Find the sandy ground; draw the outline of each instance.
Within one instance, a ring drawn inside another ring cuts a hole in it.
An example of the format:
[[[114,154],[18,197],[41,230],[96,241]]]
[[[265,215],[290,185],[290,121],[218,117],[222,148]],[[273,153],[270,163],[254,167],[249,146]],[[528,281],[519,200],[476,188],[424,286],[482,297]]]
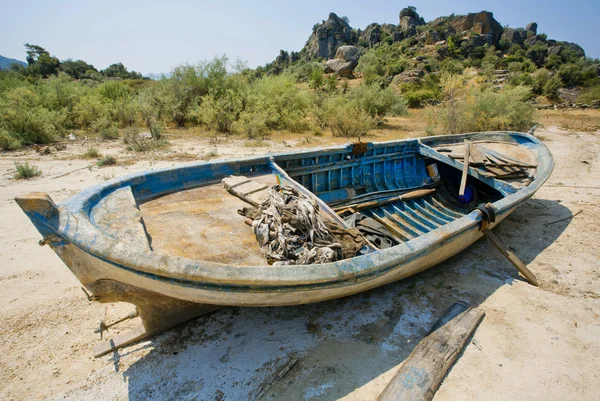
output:
[[[97,304],[88,302],[76,280],[49,247],[38,247],[39,234],[13,201],[15,195],[33,191],[47,192],[58,202],[83,189],[118,175],[181,163],[190,158],[210,154],[216,146],[219,157],[289,150],[281,141],[267,147],[252,148],[242,141],[221,143],[175,141],[167,156],[123,154],[120,144],[99,144],[102,153],[118,155],[120,166],[89,169],[90,160],[70,160],[82,147],[70,144],[67,150],[41,157],[32,151],[0,156],[0,375],[0,399],[135,400],[237,400],[256,399],[261,385],[293,358],[299,360],[283,379],[276,382],[260,399],[305,400],[374,400],[399,365],[446,308],[459,299],[480,306],[487,314],[475,335],[435,396],[435,400],[591,400],[600,398],[600,250],[599,229],[593,218],[598,212],[600,173],[600,133],[574,133],[551,127],[537,131],[553,151],[557,168],[546,185],[495,230],[515,251],[542,282],[538,289],[526,284],[488,242],[480,241],[463,253],[418,276],[359,295],[312,305],[282,308],[228,308],[176,328],[148,341],[96,360],[90,348],[101,340],[94,330],[102,318],[113,320],[133,310],[126,304]],[[43,176],[27,181],[12,180],[14,161],[30,160],[41,168]],[[108,333],[110,337],[135,325],[133,320]],[[561,223],[544,225],[581,210],[582,214]]]

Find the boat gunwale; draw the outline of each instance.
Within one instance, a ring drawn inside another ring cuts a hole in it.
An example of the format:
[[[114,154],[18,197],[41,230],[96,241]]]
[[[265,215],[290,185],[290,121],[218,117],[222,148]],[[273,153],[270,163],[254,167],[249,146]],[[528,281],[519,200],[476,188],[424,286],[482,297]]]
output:
[[[433,247],[437,247],[478,226],[481,219],[481,212],[474,211],[443,226],[411,240],[387,249],[327,264],[276,266],[242,266],[195,260],[148,251],[132,250],[126,246],[116,246],[117,240],[104,234],[89,220],[89,209],[91,204],[114,190],[134,184],[135,180],[150,174],[146,171],[118,178],[80,192],[60,205],[60,226],[57,233],[61,238],[87,253],[121,268],[143,275],[150,275],[159,280],[167,280],[224,287],[266,287],[322,285],[367,279],[401,265],[421,256]],[[476,134],[498,134],[511,137],[521,136],[535,144],[539,151],[538,167],[533,180],[529,185],[493,203],[500,217],[534,194],[550,175],[554,165],[552,156],[547,147],[537,138],[529,134],[499,131],[500,132],[466,134],[453,136],[458,141]],[[349,150],[350,144],[326,148],[320,148],[288,153],[268,155],[216,162],[201,162],[187,165],[183,168],[219,164],[244,163],[248,165],[267,164],[272,156],[276,159],[288,156],[301,157],[333,150]],[[417,145],[422,143],[420,139],[410,139],[375,143],[375,147],[414,141]],[[182,169],[182,165],[152,171],[152,176]],[[428,143],[447,136],[425,138]]]

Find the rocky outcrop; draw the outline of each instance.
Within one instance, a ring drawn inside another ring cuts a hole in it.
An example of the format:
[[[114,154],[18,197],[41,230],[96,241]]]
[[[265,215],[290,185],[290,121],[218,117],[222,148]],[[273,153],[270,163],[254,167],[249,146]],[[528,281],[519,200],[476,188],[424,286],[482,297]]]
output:
[[[286,52],[288,51],[280,50],[280,54],[276,57],[275,62],[276,64],[281,65],[295,62],[299,59],[299,55],[297,52],[293,52],[293,51],[290,53]]]
[[[338,48],[335,54],[335,58],[327,61],[325,72],[335,72],[340,76],[349,78],[353,77],[353,69],[357,66],[361,53],[360,49],[355,46],[345,45]]]
[[[549,46],[548,49],[548,55],[562,55],[564,51],[568,51],[579,57],[585,57],[585,50],[578,45],[574,43],[568,42],[558,42],[551,40],[547,42]]]
[[[509,28],[505,28],[501,36],[500,40],[507,44],[509,47],[516,44],[522,46],[524,42],[527,38],[526,32],[522,29]]]
[[[491,40],[492,44],[496,44],[502,35],[503,29],[501,25],[494,19],[492,12],[484,11],[477,13],[473,13],[463,16],[454,17],[451,24],[457,32],[462,33],[466,31],[482,35],[491,35]]]
[[[414,36],[416,33],[416,27],[418,26],[425,25],[425,22],[423,18],[419,16],[414,7],[408,7],[401,10],[399,16],[399,23],[400,29],[403,33],[405,37]]]
[[[328,19],[321,24],[315,25],[312,33],[305,47],[307,54],[310,58],[322,58],[329,59],[333,57],[337,48],[342,45],[347,44],[356,44],[358,37],[357,32],[351,28],[349,24],[344,19],[340,18],[334,13],[330,13]]]
[[[538,26],[536,22],[532,22],[528,24],[525,29],[526,31],[535,35],[537,34],[537,30]]]
[[[381,30],[381,26],[377,23],[373,23],[366,27],[364,31],[361,32],[360,37],[362,41],[368,45],[368,47],[372,47],[379,43],[380,41]]]

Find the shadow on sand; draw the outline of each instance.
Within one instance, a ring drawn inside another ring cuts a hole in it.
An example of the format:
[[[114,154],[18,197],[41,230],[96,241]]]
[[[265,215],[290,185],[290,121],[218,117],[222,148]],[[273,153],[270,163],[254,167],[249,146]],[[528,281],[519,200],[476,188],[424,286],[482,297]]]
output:
[[[401,363],[445,309],[458,300],[463,300],[473,305],[479,305],[499,288],[521,278],[513,267],[485,240],[480,240],[468,249],[434,268],[408,279],[357,295],[341,299],[303,306],[270,308],[226,308],[164,333],[151,341],[153,349],[123,372],[128,382],[130,399],[252,400],[257,398],[260,387],[293,358],[299,359],[291,370],[259,398],[264,399],[307,399],[334,400],[348,394]],[[544,224],[570,215],[570,211],[555,201],[534,199],[527,201],[494,230],[527,265],[554,242],[570,223],[570,219],[548,226]],[[543,289],[545,277],[537,275]],[[133,351],[125,349],[122,354]]]

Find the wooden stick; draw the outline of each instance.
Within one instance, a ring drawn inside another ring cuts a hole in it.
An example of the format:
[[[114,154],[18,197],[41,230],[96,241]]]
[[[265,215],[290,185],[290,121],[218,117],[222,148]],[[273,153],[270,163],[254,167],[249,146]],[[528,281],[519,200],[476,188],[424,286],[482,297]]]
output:
[[[580,210],[569,216],[551,222],[545,223],[545,226],[547,226],[563,221],[574,218],[576,216],[580,214],[584,210]]]
[[[413,191],[394,197],[381,200],[370,201],[361,203],[357,203],[345,206],[334,207],[333,210],[337,212],[348,208],[352,208],[357,211],[387,204],[399,201],[402,201],[420,198],[434,193],[437,189],[422,189]]]
[[[376,400],[381,401],[395,401],[399,400],[422,401],[430,401],[434,396],[447,372],[453,364],[484,316],[484,312],[479,309],[469,308],[455,317],[450,316],[449,321],[436,329],[419,343],[400,367],[394,376]],[[454,310],[450,308],[448,313],[453,314]]]
[[[527,280],[531,284],[535,286],[539,286],[536,276],[519,260],[517,256],[513,254],[503,242],[490,230],[490,229],[486,228],[481,230],[486,237],[509,261]]]
[[[459,195],[460,197],[464,196],[466,185],[468,173],[469,163],[470,152],[470,148],[469,144],[467,140],[464,141],[465,145],[465,154],[463,162],[463,169],[460,187],[459,191]]]

